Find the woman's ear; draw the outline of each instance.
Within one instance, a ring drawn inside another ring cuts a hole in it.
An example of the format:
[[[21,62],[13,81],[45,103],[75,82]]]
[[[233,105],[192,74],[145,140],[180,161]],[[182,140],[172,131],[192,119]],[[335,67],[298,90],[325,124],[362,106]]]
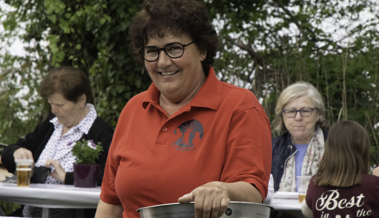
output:
[[[203,61],[204,61],[207,55],[207,50],[203,50],[205,51],[200,51],[200,55],[199,55],[201,63]]]
[[[83,94],[79,97],[79,101],[83,107],[84,106],[85,106],[87,102],[87,98],[85,94]]]

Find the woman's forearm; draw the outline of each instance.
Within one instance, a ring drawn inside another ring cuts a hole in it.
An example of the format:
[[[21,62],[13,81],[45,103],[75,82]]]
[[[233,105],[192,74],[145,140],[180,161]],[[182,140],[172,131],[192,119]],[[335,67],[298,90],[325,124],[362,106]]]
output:
[[[263,198],[259,190],[249,183],[240,181],[242,182],[228,183],[222,183],[222,186],[224,186],[228,193],[231,202],[232,201],[242,201],[249,202],[262,203],[263,199]]]
[[[111,204],[106,203],[101,200],[100,200],[97,207],[96,212],[95,218],[122,218],[123,209],[121,205],[117,205]]]

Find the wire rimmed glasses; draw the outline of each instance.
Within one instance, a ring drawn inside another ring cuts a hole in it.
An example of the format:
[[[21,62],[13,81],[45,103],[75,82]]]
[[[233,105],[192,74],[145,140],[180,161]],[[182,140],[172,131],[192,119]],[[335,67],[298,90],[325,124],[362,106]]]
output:
[[[298,110],[294,109],[294,108],[283,110],[282,109],[282,113],[288,118],[291,118],[296,116],[298,112],[299,112],[301,116],[306,117],[311,116],[313,112],[316,108],[309,108],[303,107],[305,108],[302,108]]]
[[[187,44],[183,44],[178,42],[169,43],[163,48],[158,48],[154,46],[146,46],[142,48],[141,53],[141,54],[146,61],[151,62],[158,60],[161,51],[163,50],[170,58],[175,59],[180,58],[184,53],[184,48],[189,45],[195,42],[193,41]]]

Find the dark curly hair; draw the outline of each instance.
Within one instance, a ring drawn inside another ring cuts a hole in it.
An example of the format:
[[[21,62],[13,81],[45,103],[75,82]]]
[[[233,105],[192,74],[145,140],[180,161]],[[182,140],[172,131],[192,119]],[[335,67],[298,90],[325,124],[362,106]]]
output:
[[[138,12],[131,25],[130,30],[132,52],[136,55],[138,55],[138,59],[142,62],[143,58],[140,54],[141,49],[145,46],[149,37],[164,37],[165,33],[169,32],[176,36],[185,35],[189,36],[196,44],[201,51],[206,51],[207,55],[202,64],[205,73],[207,74],[210,66],[213,64],[217,49],[218,38],[215,30],[209,20],[207,10],[204,4],[193,0],[145,0],[143,4],[143,9],[139,12]]]

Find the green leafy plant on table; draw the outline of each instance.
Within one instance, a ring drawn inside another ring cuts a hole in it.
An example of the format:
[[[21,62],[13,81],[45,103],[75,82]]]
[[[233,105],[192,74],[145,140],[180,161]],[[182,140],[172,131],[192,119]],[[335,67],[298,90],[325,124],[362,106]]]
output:
[[[93,140],[89,140],[81,139],[83,140],[78,140],[73,147],[72,150],[73,155],[76,156],[76,164],[96,164],[95,160],[99,157],[100,152],[104,151],[102,150],[104,149],[100,146],[100,142],[99,144],[94,144]]]

